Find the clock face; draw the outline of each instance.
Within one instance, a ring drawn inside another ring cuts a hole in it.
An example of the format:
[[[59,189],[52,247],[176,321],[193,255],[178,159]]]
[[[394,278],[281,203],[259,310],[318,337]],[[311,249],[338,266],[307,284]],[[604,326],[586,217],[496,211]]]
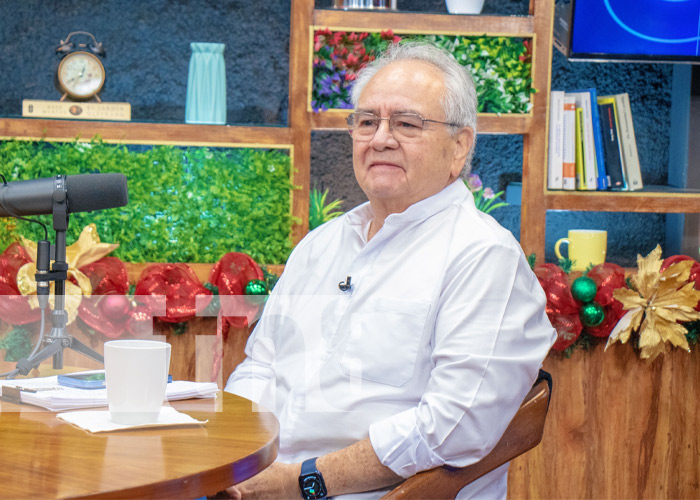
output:
[[[103,85],[105,80],[105,70],[100,60],[92,54],[85,52],[74,52],[64,57],[59,66],[58,71],[58,79],[61,90],[65,92],[71,97],[81,99],[90,98],[99,92]]]

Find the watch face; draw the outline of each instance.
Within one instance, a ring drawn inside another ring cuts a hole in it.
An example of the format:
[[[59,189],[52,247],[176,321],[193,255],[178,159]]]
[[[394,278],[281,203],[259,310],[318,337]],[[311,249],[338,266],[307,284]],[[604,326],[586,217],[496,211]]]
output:
[[[312,474],[304,477],[300,481],[303,497],[308,500],[325,498],[326,494],[325,486],[316,475]]]
[[[87,52],[74,52],[66,56],[61,62],[58,69],[58,79],[62,90],[73,97],[80,98],[88,98],[93,96],[102,88],[105,78],[105,73],[103,65],[97,57]]]

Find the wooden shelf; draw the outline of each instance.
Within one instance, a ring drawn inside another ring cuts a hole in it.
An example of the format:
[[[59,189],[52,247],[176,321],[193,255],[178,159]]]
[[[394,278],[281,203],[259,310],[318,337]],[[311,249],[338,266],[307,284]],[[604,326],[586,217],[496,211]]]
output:
[[[532,119],[532,114],[506,114],[500,115],[489,113],[478,114],[477,121],[477,129],[479,134],[524,134],[529,130]],[[330,110],[317,113],[310,112],[310,120],[312,129],[317,130],[346,130],[347,126],[345,120],[351,110]]]
[[[545,196],[545,205],[547,210],[618,212],[655,213],[700,213],[700,191],[693,191],[663,186],[648,186],[642,190],[633,192],[597,191],[586,192],[578,191],[569,192],[559,191],[546,191]]]
[[[312,23],[315,27],[322,28],[377,31],[384,31],[389,29],[398,33],[417,33],[479,35],[487,33],[491,35],[501,34],[518,37],[530,37],[535,33],[534,18],[530,16],[495,16],[411,13],[409,12],[322,10],[314,10]]]
[[[119,122],[21,118],[0,118],[0,139],[42,139],[54,141],[70,141],[78,137],[89,139],[99,134],[105,142],[114,143],[160,145],[164,144],[198,146],[227,147],[254,146],[289,147],[293,143],[291,130],[287,127],[274,126],[266,127],[256,126],[198,125],[171,123]]]

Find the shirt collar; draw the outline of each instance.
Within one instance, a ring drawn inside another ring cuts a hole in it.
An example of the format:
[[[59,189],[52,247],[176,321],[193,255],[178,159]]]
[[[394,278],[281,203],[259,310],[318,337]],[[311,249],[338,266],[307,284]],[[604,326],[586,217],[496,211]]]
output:
[[[390,214],[385,223],[399,224],[424,219],[433,215],[452,205],[464,202],[468,200],[470,205],[474,205],[472,194],[461,179],[457,179],[442,190],[434,195],[419,201],[408,207],[404,212],[395,214]],[[348,225],[362,227],[375,216],[369,202],[365,202],[346,214]]]

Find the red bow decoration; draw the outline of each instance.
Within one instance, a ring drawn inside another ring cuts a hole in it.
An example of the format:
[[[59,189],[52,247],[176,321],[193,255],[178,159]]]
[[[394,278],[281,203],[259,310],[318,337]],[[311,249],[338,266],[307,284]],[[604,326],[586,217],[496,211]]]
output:
[[[245,296],[246,286],[252,280],[262,280],[264,276],[262,270],[251,257],[244,253],[228,252],[215,264],[210,273],[209,282],[218,287],[221,304],[217,329],[217,337],[214,349],[214,361],[211,371],[211,381],[216,380],[221,368],[223,353],[222,347],[224,338],[226,337],[231,326],[235,328],[243,328],[254,322],[258,317],[262,309],[262,303],[257,296]]]
[[[555,264],[543,264],[535,267],[534,271],[547,297],[546,311],[552,325],[558,333],[558,338],[552,348],[558,351],[564,351],[577,340],[584,328],[579,316],[581,303],[575,300],[571,292],[568,275]],[[613,291],[618,288],[626,287],[625,274],[624,269],[616,264],[608,263],[603,263],[592,268],[586,275],[596,283],[597,289],[594,301],[601,305],[604,311],[604,317],[602,323],[595,327],[586,327],[586,333],[598,337],[607,337],[624,313],[622,304],[613,298]]]
[[[133,336],[145,336],[153,331],[152,323],[153,315],[151,307],[141,304],[137,304],[127,297],[129,286],[127,271],[125,264],[119,259],[114,257],[105,257],[96,262],[79,268],[90,280],[94,294],[90,298],[84,296],[78,311],[79,318],[86,324],[93,329],[109,338],[119,338],[126,332]],[[161,304],[160,311],[164,309]]]
[[[563,351],[576,341],[580,335],[583,327],[579,317],[579,306],[572,296],[567,274],[555,264],[543,264],[535,267],[534,271],[546,295],[547,300],[546,307],[546,312],[551,323],[558,333],[558,338],[553,346],[554,350]]]
[[[262,280],[264,276],[262,270],[251,257],[244,253],[228,252],[215,265],[210,272],[209,281],[218,288],[220,296],[229,296],[221,298],[221,308],[219,313],[224,323],[224,331],[228,330],[229,326],[236,328],[245,328],[256,320],[262,308],[260,301],[256,301],[254,296],[249,296],[245,294],[246,285],[252,280]]]
[[[27,263],[32,262],[30,257],[26,251],[19,243],[15,242],[8,246],[0,256],[0,320],[16,325],[20,325],[34,322],[40,320],[40,309],[32,309],[27,296],[22,296],[17,286],[17,274],[19,269]]]
[[[194,317],[206,309],[211,301],[212,292],[203,286],[192,269],[184,263],[166,263],[164,264],[153,264],[142,271],[135,289],[135,295],[139,301],[144,303],[155,312],[160,306],[158,296],[165,296],[166,300],[165,309],[165,316],[160,319],[164,321],[174,323],[184,322]]]
[[[613,291],[618,288],[626,288],[625,272],[623,268],[618,265],[610,263],[605,263],[594,266],[587,274],[588,277],[594,280],[597,286],[597,292],[594,300],[603,307],[604,313],[604,319],[597,327],[587,327],[585,332],[597,337],[608,337],[615,326],[624,313],[623,307],[622,303],[613,298]]]

